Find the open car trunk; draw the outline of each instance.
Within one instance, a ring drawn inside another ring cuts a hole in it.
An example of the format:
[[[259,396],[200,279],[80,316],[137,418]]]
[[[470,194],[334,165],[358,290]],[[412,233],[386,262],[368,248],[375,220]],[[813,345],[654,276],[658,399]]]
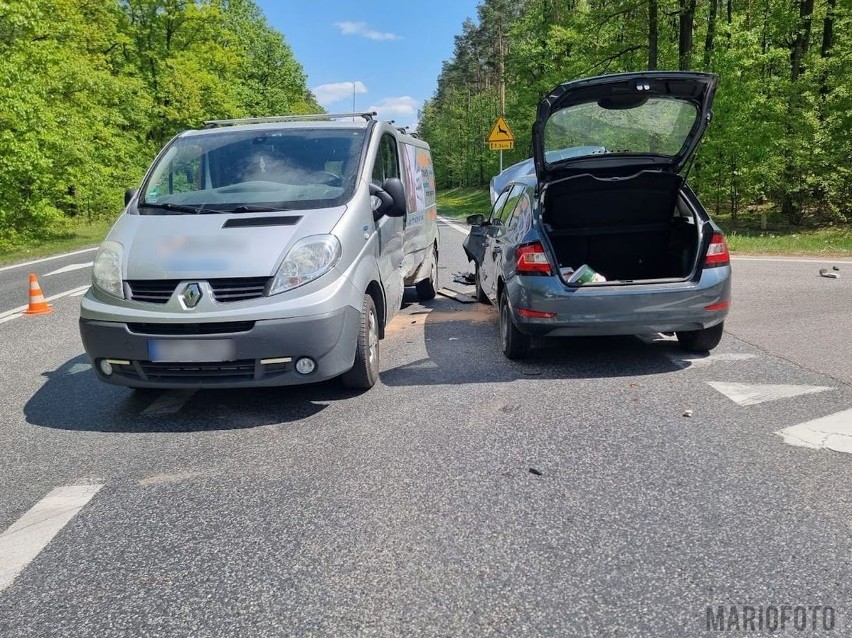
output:
[[[576,269],[585,264],[606,278],[608,284],[630,283],[642,280],[681,280],[691,276],[695,267],[700,238],[699,233],[701,222],[680,195],[682,177],[668,172],[643,171],[629,177],[604,178],[583,174],[554,182],[547,186],[543,216],[544,227],[561,268],[570,267]]]

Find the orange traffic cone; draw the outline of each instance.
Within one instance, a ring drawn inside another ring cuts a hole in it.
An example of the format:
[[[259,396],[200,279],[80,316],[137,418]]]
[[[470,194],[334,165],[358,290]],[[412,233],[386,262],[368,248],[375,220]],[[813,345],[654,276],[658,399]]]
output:
[[[27,315],[40,314],[48,314],[53,311],[52,307],[46,301],[37,279],[36,275],[31,273],[29,276],[29,304],[27,309],[22,313]]]

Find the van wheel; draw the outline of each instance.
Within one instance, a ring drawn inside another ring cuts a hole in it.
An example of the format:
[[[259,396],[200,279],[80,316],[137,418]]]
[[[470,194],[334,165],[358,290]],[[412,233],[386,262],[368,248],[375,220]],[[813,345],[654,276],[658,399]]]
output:
[[[478,264],[476,264],[475,269],[474,284],[475,282],[475,298],[478,303],[487,304],[491,304],[487,296],[481,286],[480,273],[480,268]]]
[[[355,389],[368,389],[374,386],[379,377],[379,326],[375,304],[370,294],[365,294],[362,309],[354,364],[352,368],[341,376],[344,387]]]
[[[438,287],[438,258],[437,251],[433,246],[432,257],[432,263],[429,278],[420,281],[415,284],[416,290],[419,300],[426,301],[434,299],[437,293]]]
[[[517,360],[525,358],[529,353],[531,346],[531,337],[520,332],[513,322],[508,301],[504,294],[500,301],[500,323],[499,321],[502,351],[506,357],[513,360]]]
[[[716,347],[719,343],[722,337],[724,329],[724,321],[714,326],[708,328],[691,331],[680,331],[675,333],[682,348],[689,352],[706,352]]]

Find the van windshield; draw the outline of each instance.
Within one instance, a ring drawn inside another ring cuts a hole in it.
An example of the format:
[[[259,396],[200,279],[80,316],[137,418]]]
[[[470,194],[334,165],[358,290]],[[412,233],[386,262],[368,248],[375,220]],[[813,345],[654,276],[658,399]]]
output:
[[[172,142],[158,160],[142,188],[139,205],[144,214],[239,212],[258,212],[291,209],[325,208],[346,203],[354,192],[365,135],[364,128],[293,128],[282,129],[218,131],[178,138]]]

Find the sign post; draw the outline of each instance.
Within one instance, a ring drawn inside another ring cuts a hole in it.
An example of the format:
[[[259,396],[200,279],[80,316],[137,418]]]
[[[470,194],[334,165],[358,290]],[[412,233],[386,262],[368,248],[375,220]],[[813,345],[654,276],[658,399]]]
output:
[[[503,150],[512,150],[514,146],[515,137],[509,126],[501,114],[496,120],[487,139],[490,151],[500,151],[500,173],[503,169]]]

